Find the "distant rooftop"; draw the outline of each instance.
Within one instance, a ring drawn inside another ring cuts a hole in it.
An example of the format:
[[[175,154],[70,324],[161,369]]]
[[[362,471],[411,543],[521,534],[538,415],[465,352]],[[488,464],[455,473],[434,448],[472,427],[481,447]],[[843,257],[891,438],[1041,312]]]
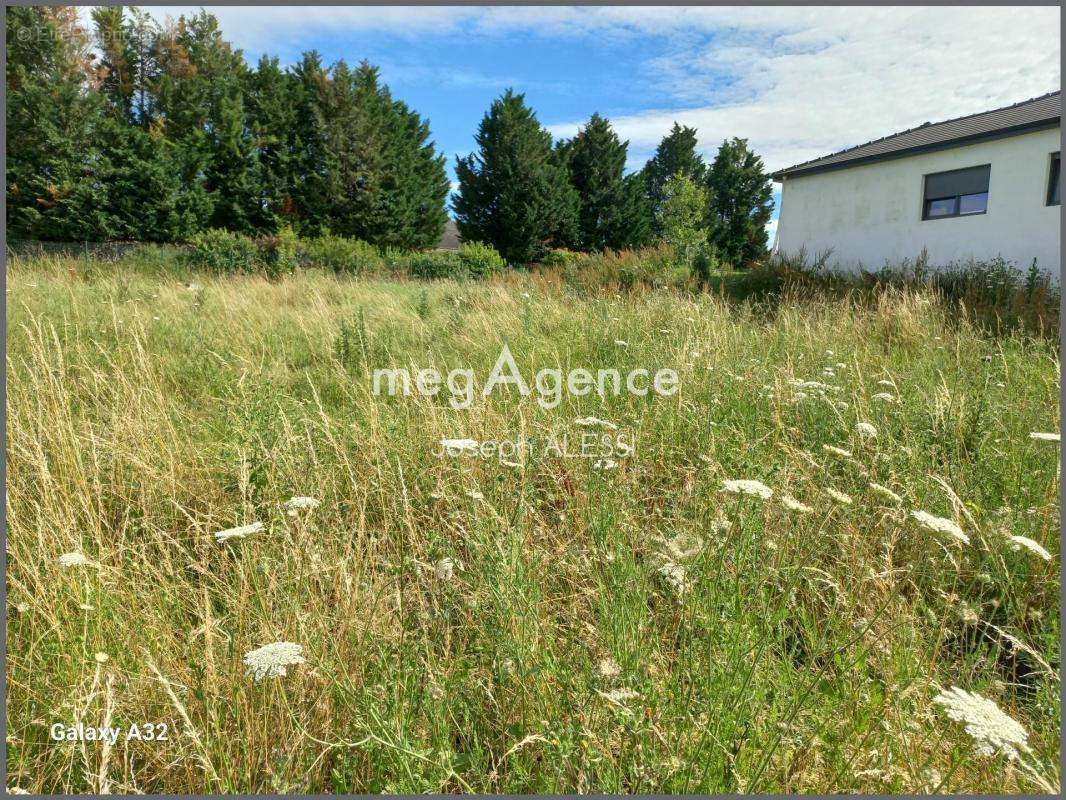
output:
[[[1061,90],[1050,93],[1001,108],[935,123],[926,122],[917,127],[774,172],[771,177],[778,182],[787,176],[794,176],[842,168],[991,139],[1037,129],[1053,127],[1060,124],[1062,112]]]

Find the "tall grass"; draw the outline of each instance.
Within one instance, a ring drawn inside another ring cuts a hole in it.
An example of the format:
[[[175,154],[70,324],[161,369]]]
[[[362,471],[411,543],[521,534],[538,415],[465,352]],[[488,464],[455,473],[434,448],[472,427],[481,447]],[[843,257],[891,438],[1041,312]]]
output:
[[[556,274],[516,275],[488,283],[353,281],[310,269],[277,280],[45,257],[13,262],[8,274],[8,782],[34,792],[828,792],[1035,791],[1059,784],[1058,448],[1028,433],[1058,430],[1059,365],[1055,343],[1017,333],[991,338],[924,291],[892,288],[873,299],[781,294],[772,313],[710,293],[574,291]],[[526,376],[543,367],[673,367],[682,386],[676,397],[568,397],[554,410],[503,392],[456,411],[442,398],[380,398],[371,392],[372,369],[404,365],[472,368],[484,381],[505,341]],[[939,689],[953,684],[993,699],[1030,731],[1030,770],[977,754],[966,734],[931,703]],[[578,438],[577,417],[610,420],[635,441],[635,452],[608,470],[543,449],[549,436]],[[99,724],[170,723],[166,742],[60,743],[48,739],[52,722]],[[494,459],[433,457],[440,438],[513,439],[522,435],[536,446],[512,465]],[[257,684],[244,674],[243,653],[279,639],[301,644],[307,663]],[[914,524],[911,508],[954,519],[971,538],[966,547]],[[720,491],[728,478],[759,479],[778,493],[770,502]],[[264,521],[267,532],[219,545],[214,531]],[[290,518],[280,504],[295,494],[321,499],[319,508]],[[1051,562],[1010,546],[1009,535],[1028,536],[1054,553]],[[682,566],[689,587],[680,593],[659,569],[667,559]],[[76,550],[94,565],[62,569],[57,557]],[[784,492],[813,508],[803,515],[779,503]],[[797,378],[833,385],[826,393],[797,389]],[[869,489],[873,480],[901,495],[898,505]],[[861,420],[879,431],[871,441],[855,434]],[[435,568],[446,557],[457,565],[450,580]],[[850,494],[850,506],[831,500],[827,488]]]

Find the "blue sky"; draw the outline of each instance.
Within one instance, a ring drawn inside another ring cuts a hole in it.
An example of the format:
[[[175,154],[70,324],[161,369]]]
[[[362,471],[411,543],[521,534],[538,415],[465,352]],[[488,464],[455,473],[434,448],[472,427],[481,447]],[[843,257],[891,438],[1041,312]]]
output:
[[[701,150],[709,161],[723,137],[745,136],[772,170],[926,122],[977,112],[1055,90],[1060,86],[1060,10],[1056,7],[893,8],[563,7],[367,7],[206,7],[218,17],[228,39],[243,50],[250,63],[266,52],[292,64],[305,49],[319,49],[326,62],[367,59],[379,66],[393,93],[429,119],[435,141],[453,169],[455,155],[471,151],[474,131],[493,98],[509,86],[525,93],[542,123],[558,136],[570,135],[595,111],[608,116],[630,146],[629,169],[639,169],[675,119],[699,129]],[[197,10],[176,6],[150,9],[159,20]]]

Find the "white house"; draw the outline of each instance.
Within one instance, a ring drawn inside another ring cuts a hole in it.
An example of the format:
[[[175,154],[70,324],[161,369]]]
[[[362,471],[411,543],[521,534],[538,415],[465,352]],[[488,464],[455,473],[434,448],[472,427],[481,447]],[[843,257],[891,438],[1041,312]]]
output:
[[[774,251],[786,256],[805,251],[810,262],[828,252],[827,266],[842,270],[876,269],[914,259],[925,249],[930,266],[1000,256],[1025,269],[1035,260],[1041,268],[1058,274],[1060,266],[1060,148],[1061,92],[1055,92],[1010,106],[938,123],[931,123],[773,173],[772,178],[781,183],[781,206]]]

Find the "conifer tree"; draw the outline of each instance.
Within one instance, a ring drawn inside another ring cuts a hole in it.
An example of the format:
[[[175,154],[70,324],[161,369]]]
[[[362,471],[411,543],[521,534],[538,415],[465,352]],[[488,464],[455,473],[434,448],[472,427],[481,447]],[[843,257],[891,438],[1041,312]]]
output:
[[[706,176],[706,184],[709,194],[709,202],[707,218],[710,242],[716,247],[721,258],[739,267],[765,257],[767,250],[766,226],[772,214],[772,188],[770,179],[764,170],[762,159],[749,149],[746,139],[735,138],[723,142]]]
[[[453,203],[459,229],[463,239],[490,243],[509,261],[523,263],[538,260],[550,247],[571,245],[577,238],[579,197],[569,182],[566,167],[560,154],[553,149],[551,134],[541,126],[521,95],[509,90],[494,102],[480,124],[476,138],[478,152],[457,159],[456,169],[460,190]]]
[[[706,170],[706,166],[696,149],[697,143],[697,131],[693,128],[681,126],[675,122],[669,134],[664,137],[657,148],[655,154],[646,164],[643,171],[648,199],[658,220],[658,209],[663,200],[665,183],[679,173],[698,183],[703,182]],[[656,223],[656,233],[661,235],[662,231]]]
[[[651,214],[640,181],[624,176],[628,142],[620,142],[608,120],[594,113],[589,122],[573,139],[561,144],[560,151],[565,154],[571,181],[580,198],[579,225],[579,245],[587,250],[619,249],[644,245],[651,239]]]

